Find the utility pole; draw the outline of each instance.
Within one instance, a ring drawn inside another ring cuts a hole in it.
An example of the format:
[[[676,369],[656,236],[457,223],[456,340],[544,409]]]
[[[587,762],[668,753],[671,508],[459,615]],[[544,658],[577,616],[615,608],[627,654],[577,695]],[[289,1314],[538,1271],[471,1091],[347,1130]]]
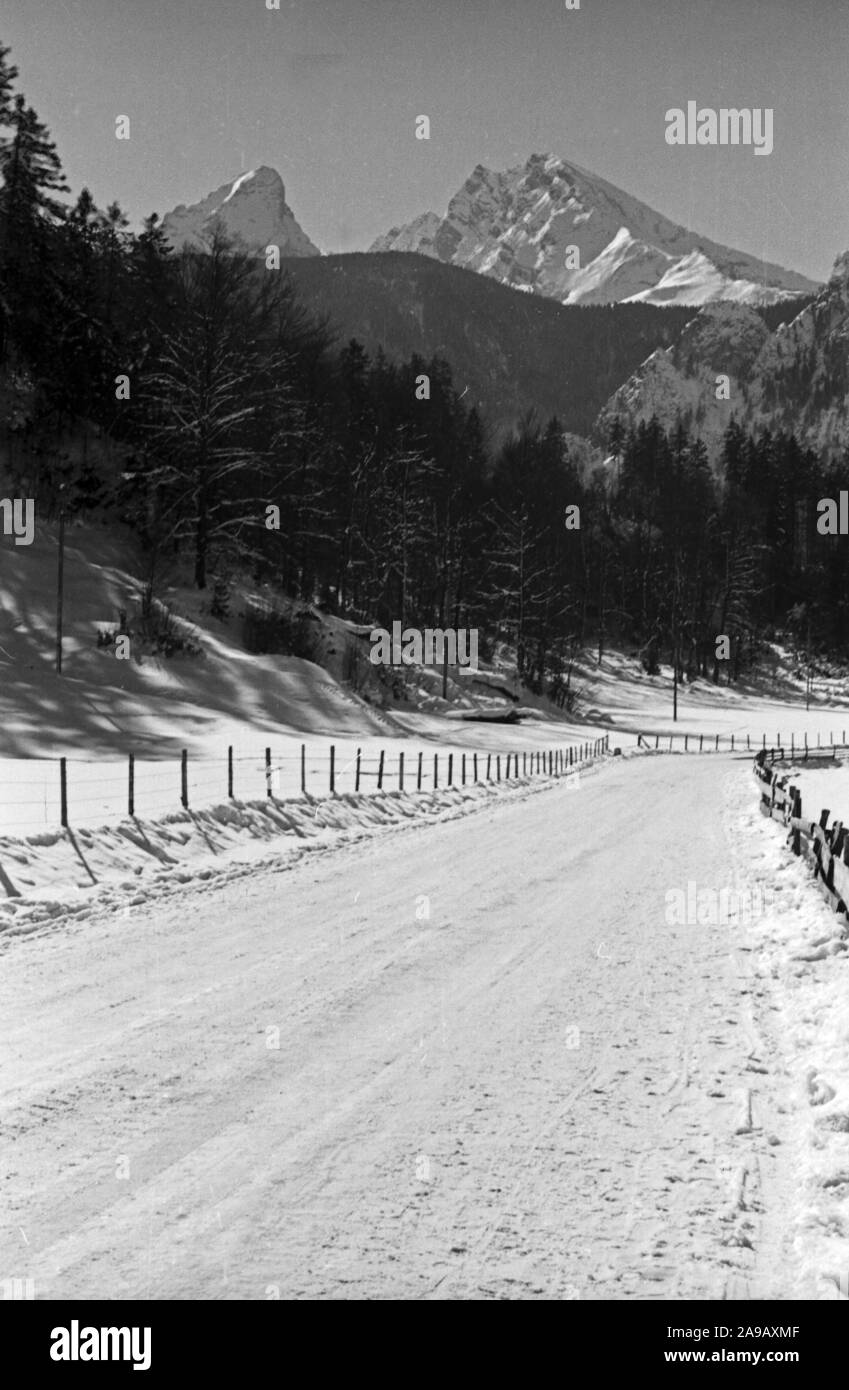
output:
[[[678,589],[678,555],[676,550],[675,571],[673,593],[672,625],[673,631],[673,721],[677,723],[678,711],[678,633],[677,629],[678,617],[677,611]]]
[[[62,675],[63,606],[64,537],[65,519],[63,485],[60,489],[59,530],[56,633],[56,675]]]

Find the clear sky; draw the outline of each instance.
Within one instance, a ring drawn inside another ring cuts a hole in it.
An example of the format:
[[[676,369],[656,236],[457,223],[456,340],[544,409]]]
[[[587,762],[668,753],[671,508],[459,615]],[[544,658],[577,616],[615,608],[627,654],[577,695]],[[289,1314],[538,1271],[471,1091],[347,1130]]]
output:
[[[265,0],[2,0],[0,34],[21,71],[18,85],[53,133],[74,192],[86,183],[101,206],[116,198],[133,219],[197,200],[241,171],[267,163],[282,173],[290,205],[307,234],[324,251],[364,249],[377,234],[428,209],[440,212],[478,161],[496,169],[523,162],[531,152],[551,152],[582,165],[705,236],[823,279],[838,252],[849,248],[849,0],[581,0],[580,11],[568,11],[563,0],[281,0],[280,12],[267,11]],[[665,110],[692,100],[703,106],[774,107],[774,150],[767,158],[748,148],[670,147],[664,142]],[[415,141],[414,120],[421,113],[431,117],[432,139]],[[115,116],[131,117],[131,141],[115,140]]]

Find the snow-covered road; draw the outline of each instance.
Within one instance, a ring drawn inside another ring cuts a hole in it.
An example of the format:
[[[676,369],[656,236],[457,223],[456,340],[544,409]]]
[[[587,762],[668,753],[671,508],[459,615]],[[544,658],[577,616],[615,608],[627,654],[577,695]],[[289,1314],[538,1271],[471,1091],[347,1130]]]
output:
[[[37,1297],[182,1298],[356,1297],[769,1298],[798,1294],[786,1232],[792,1214],[794,1146],[768,980],[755,971],[737,926],[666,925],[666,892],[733,883],[735,850],[728,816],[755,794],[746,763],[720,758],[619,760],[584,778],[577,792],[563,785],[485,806],[462,820],[395,830],[362,845],[309,853],[292,868],[203,887],[132,913],[66,924],[11,942],[2,962],[2,1278],[33,1278]]]

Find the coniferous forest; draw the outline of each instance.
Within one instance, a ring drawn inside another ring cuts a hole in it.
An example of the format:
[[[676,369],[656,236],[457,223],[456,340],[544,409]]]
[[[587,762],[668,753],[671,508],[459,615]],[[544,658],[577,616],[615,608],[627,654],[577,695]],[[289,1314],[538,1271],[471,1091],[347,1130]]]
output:
[[[835,652],[849,651],[846,598],[849,563],[839,539],[818,534],[816,500],[838,495],[843,461],[804,451],[791,433],[748,435],[732,423],[715,472],[696,433],[682,426],[666,432],[654,420],[627,432],[615,421],[603,449],[528,411],[505,440],[460,396],[447,360],[392,361],[352,340],[342,345],[285,274],[213,237],[206,252],[172,254],[152,214],[136,233],[117,203],[98,209],[88,190],[70,191],[49,132],[20,92],[9,51],[0,48],[0,426],[7,491],[34,499],[39,518],[53,518],[60,503],[73,516],[121,520],[138,534],[154,585],[161,568],[181,562],[199,588],[225,591],[233,575],[243,571],[282,595],[364,622],[479,628],[484,656],[506,641],[527,686],[558,698],[576,647],[618,645],[639,654],[648,672],[673,659],[682,677],[738,680],[757,656],[757,637],[779,635]],[[717,634],[731,638],[730,658],[716,659]],[[566,527],[566,508],[579,507],[580,526]]]

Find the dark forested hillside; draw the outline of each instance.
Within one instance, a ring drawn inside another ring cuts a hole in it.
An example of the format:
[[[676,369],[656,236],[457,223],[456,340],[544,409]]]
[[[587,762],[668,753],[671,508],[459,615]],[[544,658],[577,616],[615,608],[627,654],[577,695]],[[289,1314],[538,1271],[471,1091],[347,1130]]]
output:
[[[381,348],[391,360],[402,361],[415,354],[425,357],[438,356],[450,361],[460,392],[468,387],[467,401],[477,406],[495,435],[501,439],[530,408],[543,420],[556,413],[566,430],[586,436],[606,399],[653,350],[671,345],[695,312],[692,308],[660,308],[644,305],[564,306],[543,297],[514,290],[484,276],[419,255],[398,252],[289,259],[283,262],[303,303],[326,317],[343,342],[355,336],[371,353]]]

